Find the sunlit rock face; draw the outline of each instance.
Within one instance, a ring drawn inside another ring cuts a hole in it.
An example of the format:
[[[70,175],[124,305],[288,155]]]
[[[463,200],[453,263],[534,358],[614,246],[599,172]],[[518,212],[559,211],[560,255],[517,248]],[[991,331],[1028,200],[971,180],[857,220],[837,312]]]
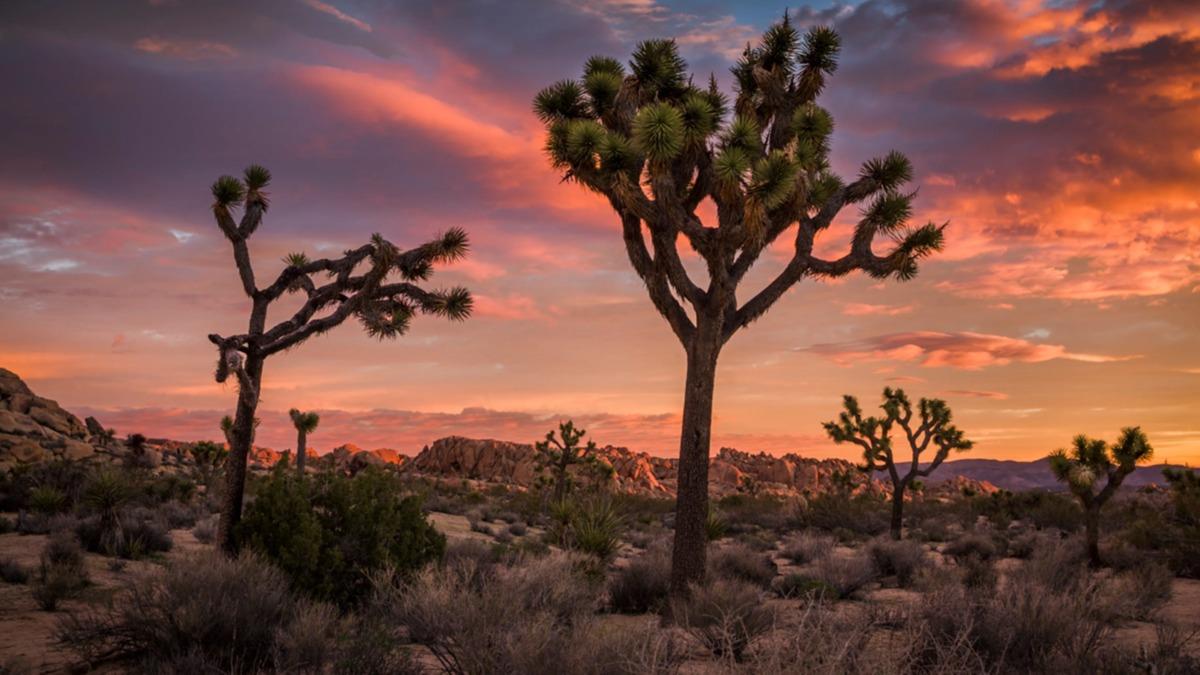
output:
[[[0,473],[22,464],[50,461],[54,459],[85,460],[95,454],[95,447],[90,443],[88,430],[78,418],[65,410],[55,401],[38,396],[13,372],[0,367]]]

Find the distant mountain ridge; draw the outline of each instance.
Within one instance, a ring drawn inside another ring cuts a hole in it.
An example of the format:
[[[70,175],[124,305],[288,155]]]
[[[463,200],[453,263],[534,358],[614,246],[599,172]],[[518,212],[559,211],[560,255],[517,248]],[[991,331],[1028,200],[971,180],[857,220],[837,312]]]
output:
[[[1066,488],[1054,478],[1049,466],[1048,457],[1030,461],[1002,460],[972,458],[948,461],[941,465],[926,482],[933,485],[960,478],[990,483],[998,487],[1012,491],[1039,489],[1058,491]],[[1162,472],[1164,468],[1188,468],[1181,465],[1167,464],[1158,464],[1138,467],[1123,483],[1123,488],[1136,488],[1151,485],[1166,485]],[[910,463],[902,463],[897,466],[902,472],[907,471]],[[883,478],[887,475],[880,471],[876,477]]]

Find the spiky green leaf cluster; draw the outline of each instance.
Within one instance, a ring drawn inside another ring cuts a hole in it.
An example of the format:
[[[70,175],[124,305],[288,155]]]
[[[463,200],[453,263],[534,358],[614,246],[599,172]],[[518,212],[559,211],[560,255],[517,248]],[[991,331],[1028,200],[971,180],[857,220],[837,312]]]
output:
[[[534,100],[534,110],[538,117],[545,123],[580,118],[588,116],[588,107],[579,84],[572,80],[562,80],[538,92]]]
[[[762,146],[761,130],[757,122],[749,116],[739,115],[730,123],[722,137],[722,147],[739,149],[751,155],[758,154]]]
[[[667,39],[646,40],[638,44],[630,62],[631,71],[647,100],[659,99],[672,100],[678,97],[684,90],[686,81],[686,63],[680,55],[675,41]]]
[[[894,150],[881,158],[874,158],[864,163],[860,172],[861,177],[873,180],[879,185],[881,190],[894,190],[912,179],[912,164],[905,155]]]
[[[571,120],[567,126],[566,152],[567,158],[573,166],[593,166],[597,155],[607,135],[606,130],[598,123],[592,120]]]
[[[657,102],[643,107],[638,112],[633,125],[633,141],[637,149],[652,161],[663,162],[670,161],[682,151],[685,139],[684,120],[679,110],[667,102]]]
[[[836,71],[841,44],[840,36],[832,28],[821,26],[811,28],[806,34],[798,58],[799,63],[807,70],[827,74],[831,74]]]
[[[709,97],[699,92],[694,92],[685,98],[680,109],[684,133],[684,144],[691,146],[698,146],[703,144],[706,140],[716,129],[718,119]]]
[[[777,149],[764,158],[755,163],[750,184],[747,193],[768,209],[774,209],[782,205],[795,192],[798,167],[786,153]]]
[[[211,189],[214,199],[214,208],[218,207],[227,208],[240,204],[245,199],[246,187],[238,178],[224,174],[214,182]]]
[[[244,170],[244,180],[246,188],[253,192],[259,191],[266,187],[270,183],[271,177],[269,170],[262,166],[257,164],[252,164]]]

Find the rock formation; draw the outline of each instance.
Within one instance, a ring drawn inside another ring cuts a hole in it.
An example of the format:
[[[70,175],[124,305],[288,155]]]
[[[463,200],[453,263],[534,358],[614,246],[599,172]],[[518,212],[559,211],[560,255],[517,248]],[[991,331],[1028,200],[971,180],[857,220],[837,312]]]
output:
[[[55,459],[82,460],[90,458],[95,452],[95,447],[90,443],[88,430],[78,418],[65,410],[55,401],[35,395],[23,381],[13,372],[0,368],[0,473],[19,465],[49,461]]]

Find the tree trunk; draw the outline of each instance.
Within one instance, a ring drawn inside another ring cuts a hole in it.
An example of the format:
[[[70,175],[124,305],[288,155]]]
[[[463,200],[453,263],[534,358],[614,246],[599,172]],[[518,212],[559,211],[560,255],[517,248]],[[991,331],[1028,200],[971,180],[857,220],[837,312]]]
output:
[[[256,357],[246,357],[245,370],[254,386],[254,392],[240,387],[235,419],[231,433],[231,448],[226,464],[226,487],[218,530],[218,544],[226,554],[232,556],[237,554],[236,528],[241,519],[248,458],[253,440],[255,416],[258,403],[257,393],[261,386],[263,361]]]
[[[690,583],[702,581],[705,575],[707,539],[709,454],[716,365],[721,344],[720,321],[698,317],[697,331],[688,352],[678,471],[674,542],[670,586],[672,597],[686,596]]]
[[[899,541],[902,537],[903,515],[903,505],[905,489],[905,485],[901,483],[894,486],[892,500],[892,507],[890,527],[891,538]]]
[[[1089,563],[1093,568],[1099,568],[1102,564],[1098,545],[1099,529],[1099,520],[1100,510],[1098,506],[1089,506],[1085,511],[1086,544]]]
[[[296,461],[297,465],[297,472],[300,477],[304,477],[305,473],[306,459],[306,432],[302,430],[298,433],[297,450],[297,457]]]

